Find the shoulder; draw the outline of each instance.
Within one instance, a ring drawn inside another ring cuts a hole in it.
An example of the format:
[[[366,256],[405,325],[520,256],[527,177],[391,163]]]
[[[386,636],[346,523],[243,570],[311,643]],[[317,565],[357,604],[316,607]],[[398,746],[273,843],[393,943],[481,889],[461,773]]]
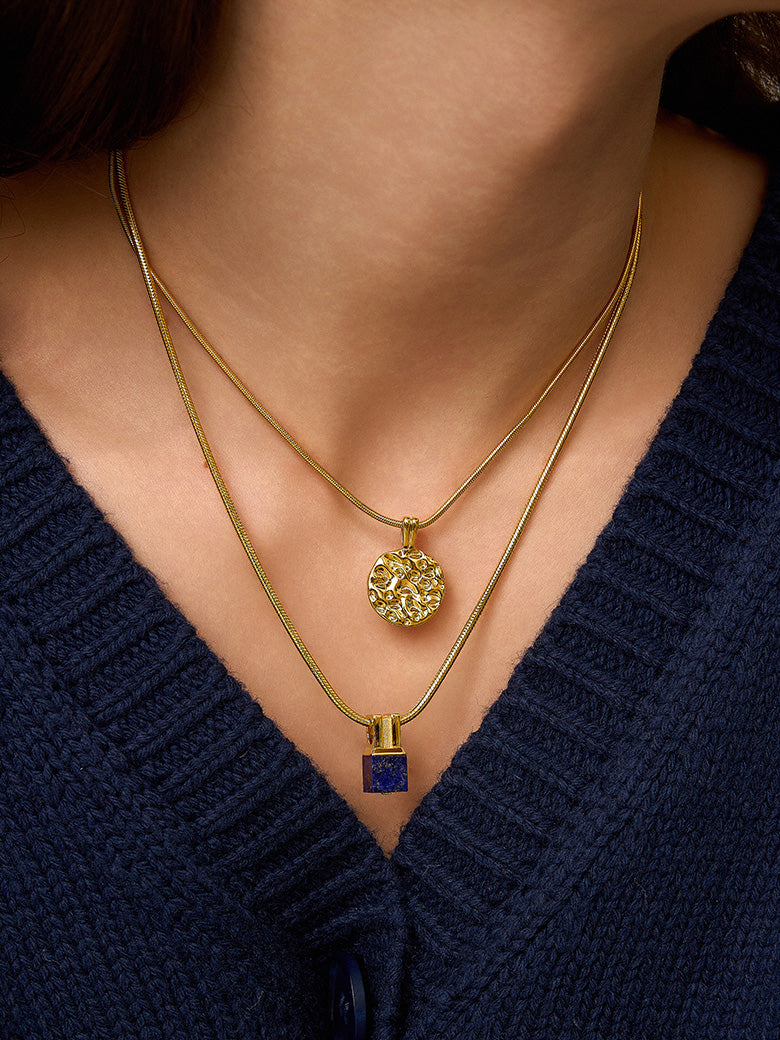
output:
[[[662,111],[659,116],[655,146],[655,177],[664,195],[665,207],[673,210],[680,227],[685,227],[692,217],[703,225],[719,230],[725,243],[734,240],[745,242],[763,207],[772,171],[771,163],[767,158],[745,150],[714,131],[696,124],[682,116]]]
[[[737,289],[741,297],[749,286],[747,280],[732,281],[744,257],[767,269],[759,280],[750,280],[750,297],[758,290],[766,298],[767,318],[780,297],[780,273],[772,260],[780,244],[780,193],[776,168],[766,158],[741,149],[723,137],[678,116],[661,114],[648,165],[644,235],[646,273],[651,287],[645,319],[653,329],[666,328],[669,335],[676,329],[689,328],[689,339],[699,342],[719,306],[736,302]],[[671,318],[671,327],[663,324],[665,317]]]

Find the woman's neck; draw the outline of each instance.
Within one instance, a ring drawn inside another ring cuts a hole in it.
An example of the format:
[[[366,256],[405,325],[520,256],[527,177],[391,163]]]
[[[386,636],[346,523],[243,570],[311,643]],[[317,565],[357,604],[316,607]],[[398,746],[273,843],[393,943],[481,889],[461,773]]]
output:
[[[312,443],[332,457],[359,428],[380,438],[402,428],[415,436],[421,400],[434,396],[443,423],[467,412],[473,429],[490,414],[517,411],[519,386],[531,396],[594,318],[614,287],[624,260],[640,187],[645,184],[649,220],[660,189],[652,160],[659,83],[674,29],[660,33],[636,17],[607,16],[605,3],[352,4],[337,0],[268,0],[233,5],[202,97],[189,114],[129,157],[129,177],[137,212],[154,263],[194,316],[255,389]],[[379,385],[393,388],[382,409],[373,408]]]

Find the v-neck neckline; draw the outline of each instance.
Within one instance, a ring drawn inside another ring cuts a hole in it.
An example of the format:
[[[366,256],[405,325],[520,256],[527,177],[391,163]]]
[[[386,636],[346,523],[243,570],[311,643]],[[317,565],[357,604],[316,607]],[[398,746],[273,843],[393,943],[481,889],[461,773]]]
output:
[[[636,475],[657,452],[669,421],[668,417],[654,436],[636,471],[624,489],[609,522],[599,534],[585,561],[542,627],[535,639],[513,671],[510,680],[516,682],[525,669],[526,661],[548,645],[559,614],[578,598],[584,585],[592,578],[593,559],[607,531],[613,528],[619,517],[626,513],[627,502],[635,497],[637,481],[642,479]],[[741,258],[739,267],[730,281],[694,359],[693,368],[707,354],[725,302],[739,291],[742,269],[748,263],[761,227],[766,220],[771,201],[780,187],[780,162],[771,171],[761,212]],[[122,536],[94,506],[87,492],[70,477],[65,463],[50,446],[35,420],[27,411],[9,384],[18,407],[22,410],[75,485],[88,499],[101,524],[105,524],[115,537],[120,551],[133,556]],[[214,663],[218,661],[217,656],[199,635],[189,621],[165,595],[154,576],[144,569],[164,608],[178,617],[192,632],[191,638],[200,643],[207,656]],[[257,710],[278,734],[279,739],[298,751],[296,746],[277,724],[268,718],[263,711],[261,699],[256,699],[236,680],[230,677],[246,699],[245,707],[250,713]],[[684,405],[687,398],[691,376],[690,372],[670,405],[668,416],[673,417]],[[423,799],[423,803],[436,793],[452,768],[452,760]],[[453,759],[461,759],[484,725],[484,721],[457,751]],[[309,759],[304,755],[311,768],[321,776],[326,786],[341,801],[343,797]],[[505,687],[487,711],[486,718],[501,706],[509,688]],[[351,807],[346,803],[358,826],[370,833]],[[402,832],[402,837],[415,817],[416,809]],[[386,859],[393,860],[395,851]]]
[[[412,813],[389,858],[350,805],[226,669],[72,477],[6,379],[0,380],[0,412],[26,446],[17,464],[35,474],[20,523],[34,533],[44,516],[48,534],[37,546],[36,577],[25,584],[29,603],[19,616],[48,648],[47,666],[120,756],[124,769],[136,771],[175,828],[195,828],[202,857],[230,886],[263,873],[264,891],[257,899],[273,909],[286,929],[317,947],[331,947],[359,927],[403,931],[409,914],[420,949],[438,935],[436,902],[459,900],[465,917],[487,921],[500,912],[486,887],[466,893],[458,874],[463,856],[476,861],[502,900],[520,892],[533,895],[526,871],[550,845],[551,835],[579,805],[588,806],[597,839],[605,764],[611,755],[648,743],[654,707],[653,681],[676,664],[689,626],[727,548],[718,541],[732,528],[722,515],[701,513],[699,455],[713,414],[727,398],[718,376],[733,331],[730,310],[750,283],[755,259],[777,238],[780,163],[772,168],[761,213],[682,387],[589,555],[486,715]],[[650,632],[615,616],[608,631],[601,598],[606,588],[616,590],[623,604],[652,621]],[[689,522],[712,530],[715,548],[704,559],[686,526]],[[663,479],[672,456],[690,469],[685,491]],[[654,566],[679,578],[673,596],[664,598]],[[658,524],[675,519],[652,543],[644,512],[650,507]],[[73,618],[89,617],[89,625],[74,628]],[[498,819],[506,830],[500,842],[495,840]],[[41,582],[49,582],[45,606],[40,595]]]

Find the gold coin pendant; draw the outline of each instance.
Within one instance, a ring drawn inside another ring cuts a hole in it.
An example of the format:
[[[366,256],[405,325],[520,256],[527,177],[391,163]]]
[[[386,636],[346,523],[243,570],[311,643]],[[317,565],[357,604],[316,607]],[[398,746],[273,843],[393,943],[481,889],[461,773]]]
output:
[[[438,562],[417,548],[404,547],[381,555],[374,565],[368,577],[368,598],[374,610],[387,621],[402,626],[414,626],[425,622],[435,614],[441,602],[445,587],[442,569]]]

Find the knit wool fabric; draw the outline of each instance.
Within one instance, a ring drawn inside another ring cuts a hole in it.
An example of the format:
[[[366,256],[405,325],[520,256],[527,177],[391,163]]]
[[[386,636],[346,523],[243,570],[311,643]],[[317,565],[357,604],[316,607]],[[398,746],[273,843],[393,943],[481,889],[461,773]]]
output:
[[[336,951],[353,953],[365,972],[372,1040],[780,1040],[780,171],[774,169],[761,217],[689,375],[593,550],[500,697],[412,817],[389,861],[346,803],[225,669],[71,477],[5,380],[0,385],[0,1033],[4,1040],[218,1040],[323,1040],[329,1035],[326,970]]]

